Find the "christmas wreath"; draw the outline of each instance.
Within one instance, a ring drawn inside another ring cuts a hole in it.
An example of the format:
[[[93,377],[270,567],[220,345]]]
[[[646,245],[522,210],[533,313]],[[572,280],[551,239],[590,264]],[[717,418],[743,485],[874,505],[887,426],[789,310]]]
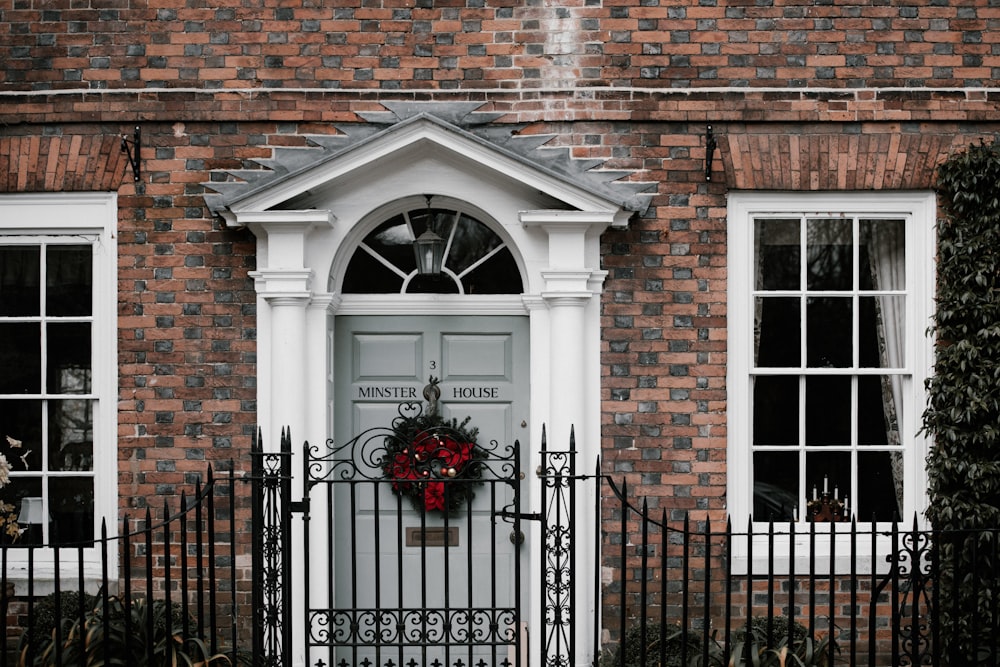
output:
[[[474,495],[473,486],[482,484],[482,471],[487,452],[476,444],[478,429],[468,427],[470,417],[460,422],[456,419],[445,419],[438,414],[437,401],[440,394],[437,378],[431,377],[430,384],[424,389],[424,397],[429,401],[426,413],[418,404],[410,403],[400,405],[400,416],[393,421],[393,435],[385,439],[386,451],[382,467],[384,477],[392,482],[392,488],[395,493],[409,498],[415,509],[452,514],[464,507]]]

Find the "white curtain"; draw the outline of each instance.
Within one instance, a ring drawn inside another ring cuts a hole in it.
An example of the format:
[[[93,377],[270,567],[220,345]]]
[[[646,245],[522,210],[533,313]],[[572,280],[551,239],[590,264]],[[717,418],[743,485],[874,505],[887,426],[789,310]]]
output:
[[[905,289],[905,242],[903,220],[871,221],[867,245],[873,280],[874,289],[884,291]],[[880,295],[876,297],[878,338],[882,368],[904,368],[905,334],[905,318],[904,299],[900,296]],[[897,447],[900,443],[900,433],[899,422],[903,415],[903,377],[898,374],[883,375],[882,390],[888,445]],[[891,452],[890,457],[896,501],[896,512],[901,518],[903,503],[903,455],[899,450]]]

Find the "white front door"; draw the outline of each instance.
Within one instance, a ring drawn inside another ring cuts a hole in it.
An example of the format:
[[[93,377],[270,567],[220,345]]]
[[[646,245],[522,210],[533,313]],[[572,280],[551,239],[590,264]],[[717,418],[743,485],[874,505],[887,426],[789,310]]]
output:
[[[363,473],[350,483],[334,483],[333,570],[335,609],[352,611],[338,619],[354,628],[349,632],[333,632],[336,663],[361,664],[366,658],[378,666],[390,659],[396,666],[415,658],[420,664],[495,664],[514,659],[512,642],[521,621],[511,610],[528,608],[515,589],[515,571],[524,555],[510,519],[497,514],[512,507],[514,492],[510,463],[490,462],[507,482],[474,484],[471,511],[464,507],[450,514],[415,508],[407,497],[400,502],[376,463],[365,452],[377,452],[384,441],[381,436],[362,439],[352,453]],[[334,445],[350,442],[359,435],[391,427],[402,403],[417,401],[427,411],[424,393],[431,377],[438,379],[440,415],[478,429],[477,443],[498,459],[509,458],[515,441],[521,441],[521,462],[527,459],[529,388],[527,318],[495,316],[341,316],[336,319],[334,362]],[[519,485],[523,503],[528,484]]]

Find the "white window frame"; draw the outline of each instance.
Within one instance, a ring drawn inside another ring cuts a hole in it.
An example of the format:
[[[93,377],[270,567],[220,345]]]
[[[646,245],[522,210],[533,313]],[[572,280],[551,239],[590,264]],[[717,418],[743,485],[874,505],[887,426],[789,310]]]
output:
[[[113,538],[118,532],[117,509],[117,280],[117,194],[104,192],[84,193],[18,194],[0,195],[0,241],[17,237],[18,242],[29,243],[36,242],[58,243],[62,240],[89,243],[94,250],[92,348],[92,397],[95,401],[94,412],[93,454],[95,539],[100,538],[101,519],[106,519],[108,536]],[[35,549],[33,588],[36,595],[44,595],[52,589],[54,577],[52,548]],[[8,580],[14,582],[16,595],[27,592],[27,550],[12,548],[8,550]],[[87,583],[96,588],[102,576],[100,548],[84,549],[84,572]],[[61,549],[62,577],[79,571],[76,550]],[[113,541],[109,545],[107,577],[111,581],[117,581],[118,559],[113,552],[117,542]]]
[[[841,214],[905,219],[906,331],[904,396],[906,408],[899,432],[904,447],[904,498],[900,530],[912,529],[914,514],[922,527],[927,503],[927,476],[924,464],[930,440],[920,433],[921,418],[926,402],[925,379],[930,376],[933,365],[933,344],[927,332],[933,312],[936,199],[932,191],[894,191],[890,192],[732,192],[728,199],[728,270],[727,445],[728,449],[727,502],[734,532],[745,533],[753,505],[753,470],[751,449],[752,417],[751,372],[753,368],[753,326],[754,252],[753,219],[758,216],[809,215],[826,216]],[[732,555],[734,572],[745,573],[751,564],[753,573],[781,573],[789,571],[789,523],[775,523],[774,553],[769,553],[768,522],[754,520],[753,563],[749,563],[747,538],[736,538]],[[796,529],[794,569],[803,572],[811,557],[822,563],[831,549],[828,535],[815,543],[818,554],[809,555],[809,524],[800,508]],[[836,571],[849,572],[847,539],[850,523],[838,524],[834,567]],[[873,558],[871,539],[861,539],[857,556],[861,573],[886,566],[882,558]],[[859,530],[889,530],[890,524],[862,523],[859,517]],[[875,548],[880,553],[888,553],[888,538],[880,538]],[[817,535],[830,533],[829,525],[816,524]]]

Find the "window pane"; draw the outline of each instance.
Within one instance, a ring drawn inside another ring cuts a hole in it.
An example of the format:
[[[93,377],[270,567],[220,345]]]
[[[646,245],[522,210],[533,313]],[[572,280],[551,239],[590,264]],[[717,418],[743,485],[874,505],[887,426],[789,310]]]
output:
[[[40,294],[39,287],[40,265],[40,249],[36,246],[2,246],[0,250],[0,316],[27,316],[40,314]]]
[[[809,298],[806,305],[807,327],[807,366],[812,368],[821,367],[851,367],[853,362],[852,347],[852,300],[847,297],[825,297],[821,298]]]
[[[799,475],[798,468],[799,452],[786,452],[760,451],[754,453],[753,461],[754,473],[754,489],[753,516],[756,521],[792,521],[800,496],[798,486]]]
[[[860,274],[860,290],[906,290],[905,269],[905,220],[860,220],[860,255],[862,262]]]
[[[41,393],[41,325],[37,323],[0,323],[0,394],[12,394]]]
[[[829,445],[849,446],[851,442],[851,378],[846,376],[811,376],[806,378],[806,446]]]
[[[848,219],[816,219],[807,221],[807,290],[851,290],[853,285],[852,234],[852,222]]]
[[[5,540],[12,539],[15,533],[21,535],[13,543],[25,545],[42,544],[43,516],[41,505],[42,488],[41,477],[12,477],[9,484],[0,489],[0,503],[4,504],[0,518],[3,522],[2,531]]]
[[[90,541],[94,538],[94,485],[92,477],[50,477],[48,486],[49,490],[49,505],[51,520],[51,544],[61,544]]]
[[[0,400],[0,452],[6,456],[14,471],[39,471],[41,462],[42,438],[42,401],[35,399],[29,400]]]
[[[504,248],[461,278],[465,294],[500,294],[519,293],[523,291],[521,277],[513,257],[509,249]]]
[[[46,311],[49,316],[83,316],[92,314],[93,262],[93,251],[91,246],[72,245],[74,246],[48,246],[46,257]]]
[[[758,297],[755,301],[757,328],[755,344],[755,366],[760,367],[796,367],[800,366],[801,330],[800,299],[796,297]]]
[[[456,228],[451,247],[446,260],[446,266],[458,274],[495,249],[502,245],[502,241],[499,236],[482,223],[462,215],[460,224]]]
[[[414,238],[406,224],[404,217],[399,215],[380,225],[364,239],[365,244],[386,260],[392,265],[397,267],[405,274],[417,268],[412,243]]]
[[[799,412],[799,378],[795,376],[758,376],[753,379],[753,444],[757,446],[772,446],[776,445],[793,446],[798,444]]]
[[[434,208],[429,209],[417,209],[409,211],[407,215],[413,228],[414,238],[418,237],[428,229],[444,239],[448,239],[459,216],[457,211]]]
[[[47,384],[46,389],[48,393],[71,394],[89,393],[91,389],[92,372],[91,355],[91,325],[87,323],[66,323],[64,324],[50,324],[47,328],[48,339],[47,344]]]
[[[800,223],[799,219],[777,220],[756,219],[755,250],[755,290],[800,290]]]
[[[458,284],[452,276],[444,273],[437,275],[415,275],[407,286],[407,293],[421,293],[456,294],[460,292]]]
[[[905,366],[905,297],[900,295],[885,296],[859,297],[859,365],[864,368],[901,368]]]
[[[889,521],[902,518],[903,471],[901,452],[873,451],[863,451],[858,453],[858,472],[859,496],[856,503],[852,500],[851,504],[855,507],[859,520],[868,521],[874,516],[876,521]]]
[[[899,396],[894,398],[893,393],[902,391],[901,379],[895,376],[860,376],[858,380],[858,444],[862,446],[874,446],[899,445],[896,427],[903,415],[894,414],[903,407]],[[893,424],[892,433],[887,428],[889,423]]]
[[[49,401],[49,469],[54,470],[93,470],[93,402],[88,400],[68,400],[58,401]]]
[[[397,293],[402,289],[403,278],[389,269],[363,249],[359,249],[354,254],[350,261],[345,274],[344,284],[342,289],[343,293]]]
[[[849,493],[851,481],[851,452],[806,452],[806,484],[808,497],[812,499],[822,494],[825,487],[830,495],[842,500]]]

